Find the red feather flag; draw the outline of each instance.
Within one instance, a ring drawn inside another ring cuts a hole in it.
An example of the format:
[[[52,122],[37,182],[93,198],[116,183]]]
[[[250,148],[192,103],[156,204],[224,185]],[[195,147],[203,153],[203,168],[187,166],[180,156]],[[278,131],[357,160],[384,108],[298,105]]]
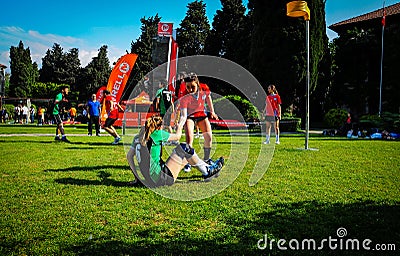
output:
[[[386,23],[386,11],[384,8],[383,18],[382,16],[382,20],[381,23],[382,21],[382,26],[385,27]]]

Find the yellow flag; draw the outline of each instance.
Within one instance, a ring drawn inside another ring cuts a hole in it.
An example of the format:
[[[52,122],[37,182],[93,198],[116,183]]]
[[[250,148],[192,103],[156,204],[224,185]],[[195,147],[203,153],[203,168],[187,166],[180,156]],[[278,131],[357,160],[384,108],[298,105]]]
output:
[[[307,2],[305,1],[293,1],[288,3],[287,4],[287,16],[292,17],[304,17],[305,20],[310,20],[310,11],[307,5]]]

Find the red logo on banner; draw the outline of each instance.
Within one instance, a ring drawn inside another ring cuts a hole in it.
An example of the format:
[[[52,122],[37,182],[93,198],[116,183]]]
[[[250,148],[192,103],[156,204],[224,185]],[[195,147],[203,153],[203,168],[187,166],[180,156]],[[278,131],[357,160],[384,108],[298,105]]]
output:
[[[158,35],[171,36],[172,36],[173,24],[174,23],[158,23]]]

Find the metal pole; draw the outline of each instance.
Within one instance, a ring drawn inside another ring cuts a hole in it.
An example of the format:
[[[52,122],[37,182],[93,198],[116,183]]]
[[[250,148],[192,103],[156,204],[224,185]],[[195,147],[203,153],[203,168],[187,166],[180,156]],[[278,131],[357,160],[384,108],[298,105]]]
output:
[[[379,110],[378,114],[379,118],[381,116],[382,106],[382,92],[383,74],[383,63],[384,45],[384,26],[382,26],[382,32],[381,49],[381,55],[380,72],[380,80],[379,97]]]
[[[305,140],[305,148],[306,150],[310,147],[308,147],[309,135],[309,104],[310,98],[309,98],[310,78],[310,55],[309,30],[309,20],[306,20],[306,37],[307,57],[307,65],[306,84],[306,92],[307,96],[306,101],[306,122],[305,127],[306,131]]]

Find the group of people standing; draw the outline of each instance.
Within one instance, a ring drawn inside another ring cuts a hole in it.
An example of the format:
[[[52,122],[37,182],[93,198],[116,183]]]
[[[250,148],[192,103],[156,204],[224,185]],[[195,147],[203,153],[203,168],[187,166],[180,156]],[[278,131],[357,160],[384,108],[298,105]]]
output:
[[[17,124],[17,123],[24,124],[28,124],[29,122],[33,123],[34,121],[35,110],[33,107],[29,108],[24,104],[19,104],[14,107],[14,123]]]
[[[116,145],[120,142],[121,138],[118,134],[113,125],[118,118],[118,114],[120,110],[124,111],[122,107],[118,103],[114,101],[109,90],[103,90],[103,96],[102,101],[105,106],[106,113],[107,117],[103,126],[104,130],[114,137],[114,140],[112,144]],[[69,92],[69,88],[70,87],[66,86],[61,87],[61,92],[56,95],[54,102],[54,106],[52,111],[54,122],[57,126],[56,129],[56,133],[55,140],[58,141],[70,142],[66,136],[60,111],[62,105],[68,101],[67,97]],[[95,126],[95,130],[96,136],[100,136],[100,126],[101,104],[97,99],[96,94],[92,94],[91,98],[86,105],[86,109],[88,120],[88,135],[92,137],[93,131],[93,125]]]

